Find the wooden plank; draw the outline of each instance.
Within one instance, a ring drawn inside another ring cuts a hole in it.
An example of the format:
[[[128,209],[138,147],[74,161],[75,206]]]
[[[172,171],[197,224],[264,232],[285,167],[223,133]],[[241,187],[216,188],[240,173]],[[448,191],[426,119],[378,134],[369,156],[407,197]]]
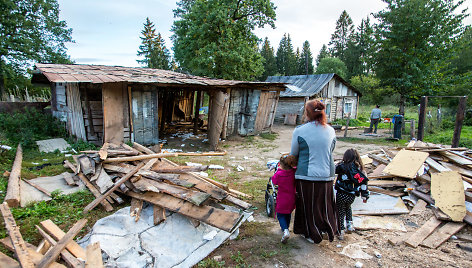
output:
[[[378,176],[383,175],[383,170],[384,170],[386,166],[385,164],[381,164],[375,168],[373,172],[368,175],[369,178],[372,178]]]
[[[25,243],[27,247],[28,253],[30,256],[34,264],[38,264],[42,259],[43,255],[35,251],[36,247],[28,243]],[[6,248],[11,251],[15,251],[14,250],[10,237],[5,237],[7,238],[0,239],[0,243]],[[48,267],[51,268],[64,268],[67,267],[63,265],[55,262]]]
[[[22,156],[22,149],[21,144],[18,144],[17,151],[9,178],[8,183],[6,195],[4,201],[6,201],[10,207],[18,207],[20,204],[20,178],[21,174]]]
[[[22,180],[38,190],[50,197],[51,197],[51,193],[42,187],[28,180],[22,179]]]
[[[136,142],[133,142],[133,148],[134,148],[139,151],[145,154],[155,154],[155,152],[148,148]]]
[[[86,176],[81,173],[79,173],[78,176],[86,186],[92,193],[96,198],[99,198],[101,196],[100,192],[96,188],[88,179]],[[108,212],[113,211],[113,207],[112,206],[107,200],[104,200],[100,202],[100,203],[105,210],[106,211]]]
[[[42,260],[38,263],[37,268],[44,268],[48,267],[51,263],[55,261],[55,260],[66,247],[81,230],[85,225],[87,223],[87,219],[82,219],[77,222],[74,225],[57,243],[57,244],[52,247],[44,256]]]
[[[438,227],[441,223],[441,221],[436,219],[433,215],[428,221],[412,234],[409,238],[405,240],[405,244],[407,244],[407,245],[415,248]]]
[[[143,191],[162,192],[169,194],[180,199],[185,200],[199,206],[209,198],[210,194],[192,190],[184,188],[180,188],[175,186],[153,180],[147,179],[148,178],[143,178],[136,182],[132,184],[139,190]]]
[[[450,171],[450,169],[441,165],[441,164],[432,159],[433,158],[428,157],[426,160],[426,162],[431,168],[437,172],[441,172]]]
[[[83,267],[83,263],[75,258],[68,250],[64,250],[60,252],[61,256],[68,265],[69,266],[75,268],[79,268]],[[54,246],[58,243],[42,229],[37,225],[36,224],[36,228],[40,234],[45,239],[53,246]]]
[[[404,233],[398,236],[392,237],[389,238],[388,241],[391,245],[396,246],[403,244],[405,240],[409,238],[413,233],[414,232],[406,232],[408,233]]]
[[[422,214],[421,213],[426,210],[426,206],[427,204],[424,200],[420,199],[419,199],[413,208],[410,212],[409,214],[410,216]]]
[[[430,154],[424,152],[420,152],[407,150],[403,149],[397,153],[397,155],[393,158],[391,163],[384,169],[384,173],[407,178],[414,179],[418,171],[426,160]]]
[[[435,206],[437,207],[446,214],[454,221],[458,222],[462,222],[466,214],[465,200],[464,189],[462,178],[458,172],[454,171],[449,171],[445,172],[437,173],[432,173],[431,178],[431,196],[435,201]]]
[[[229,94],[227,94],[219,90],[210,91],[210,97],[211,101],[209,107],[209,119],[208,137],[210,146],[210,150],[216,151],[218,147],[218,142],[222,131],[224,120],[224,108],[226,100],[229,98]]]
[[[460,139],[462,128],[463,123],[466,113],[467,100],[468,96],[462,96],[459,101],[458,108],[456,114],[456,118],[455,125],[452,142],[452,147],[458,147]]]
[[[49,242],[44,239],[42,239],[42,240],[36,249],[36,252],[40,253],[44,255],[49,249],[51,245]]]
[[[45,230],[51,235],[54,240],[58,241],[62,239],[65,235],[65,233],[55,224],[49,219],[44,221],[40,222],[41,227]],[[84,260],[86,258],[86,254],[84,249],[74,241],[71,241],[71,242],[67,244],[66,249],[72,254],[76,257]]]
[[[376,161],[385,165],[389,165],[390,161],[376,155],[372,154],[368,154],[368,157]]]
[[[68,172],[61,173],[64,175],[64,179],[68,185],[76,185],[76,183],[72,176],[71,176],[69,172]]]
[[[384,194],[395,197],[401,197],[407,194],[403,192],[392,191],[380,188],[373,187],[369,187],[369,189],[371,192],[375,192]],[[371,186],[373,185],[368,185]]]
[[[400,181],[382,180],[370,180],[369,182],[369,186],[386,187],[405,187],[406,185],[404,181]]]
[[[443,166],[449,168],[451,170],[456,171],[465,176],[472,178],[472,170],[466,169],[456,165],[446,162],[440,162]]]
[[[85,264],[85,268],[100,268],[104,267],[102,257],[101,250],[99,242],[94,242],[96,243],[90,244],[87,246],[86,251],[87,256]]]
[[[131,201],[130,211],[130,215],[131,217],[135,217],[135,222],[139,222],[138,221],[140,217],[143,205],[143,201],[139,199],[132,198]]]
[[[468,159],[455,154],[453,154],[449,152],[443,151],[445,152],[440,152],[440,154],[447,158],[451,161],[459,165],[467,166],[468,165],[472,165],[472,160],[470,160]]]
[[[156,167],[152,168],[152,170],[158,173],[170,173],[179,174],[189,172],[197,172],[206,171],[208,168],[208,166],[204,165],[200,166],[181,166],[166,168],[162,168]]]
[[[424,240],[421,244],[421,245],[429,248],[433,248],[435,249],[450,238],[453,235],[462,229],[466,224],[461,222],[462,223],[448,222],[443,226]]]
[[[8,205],[5,201],[4,203],[0,205],[0,210],[3,216],[5,224],[5,228],[6,228],[10,237],[14,250],[22,268],[23,267],[33,268],[34,266],[33,262],[21,234]]]
[[[417,190],[412,190],[410,193],[414,195],[423,200],[429,204],[433,204],[433,206],[435,202],[434,201],[429,194],[425,194]]]
[[[158,158],[172,157],[176,157],[178,155],[175,153],[162,153],[158,154],[152,154],[133,156],[125,157],[109,158],[102,162],[106,163],[123,162],[137,161],[149,159]]]
[[[123,109],[124,111],[123,102],[123,92],[122,88],[124,85],[124,83],[104,83],[102,87],[103,116],[104,128],[104,142],[109,142],[118,144],[123,143],[124,139],[124,124]]]
[[[108,148],[110,145],[110,143],[106,142],[105,142],[98,152],[99,156],[102,161],[106,159],[107,159],[108,155]]]
[[[237,198],[231,195],[229,195],[224,199],[227,201],[240,207],[244,209],[248,209],[252,207],[252,205],[251,204]]]
[[[201,221],[225,231],[230,232],[236,227],[242,216],[237,213],[227,211],[204,205],[200,206],[197,206],[191,203],[163,193],[147,192],[143,194],[138,194],[130,191],[126,194],[134,198],[140,199],[178,213],[193,219]]]
[[[165,209],[157,205],[153,205],[153,221],[154,225],[157,225],[166,220],[166,213]]]
[[[5,253],[0,252],[0,267],[5,268],[20,268],[20,264],[15,260],[4,254]]]
[[[119,188],[121,184],[130,179],[138,170],[144,166],[144,163],[139,163],[132,171],[128,173],[123,177],[115,183],[113,187],[109,189],[102,195],[93,201],[85,207],[83,212],[86,213],[92,209],[105,199],[106,197]]]

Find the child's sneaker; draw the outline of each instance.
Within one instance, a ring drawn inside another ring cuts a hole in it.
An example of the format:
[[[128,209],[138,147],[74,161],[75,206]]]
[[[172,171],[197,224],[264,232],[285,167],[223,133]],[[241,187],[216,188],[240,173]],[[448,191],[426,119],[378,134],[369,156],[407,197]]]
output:
[[[281,239],[281,242],[285,244],[290,236],[290,233],[288,229],[286,229],[283,231],[283,235]]]
[[[338,236],[338,239],[342,241],[343,239],[344,241],[344,237],[345,231],[344,230],[341,230]]]
[[[351,221],[347,221],[347,225],[346,225],[348,233],[354,232],[355,230],[354,225],[353,227],[353,222]]]

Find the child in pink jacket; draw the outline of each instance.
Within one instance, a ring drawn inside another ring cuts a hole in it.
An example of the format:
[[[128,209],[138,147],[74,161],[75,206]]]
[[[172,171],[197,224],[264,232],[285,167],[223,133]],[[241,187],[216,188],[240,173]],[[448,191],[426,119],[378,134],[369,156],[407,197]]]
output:
[[[280,158],[278,171],[272,176],[272,182],[276,185],[278,185],[278,190],[276,202],[276,206],[275,210],[280,226],[282,230],[283,234],[281,241],[282,243],[286,243],[288,238],[290,237],[289,227],[291,218],[291,214],[295,207],[295,167],[297,163],[296,157],[291,155],[285,155]]]

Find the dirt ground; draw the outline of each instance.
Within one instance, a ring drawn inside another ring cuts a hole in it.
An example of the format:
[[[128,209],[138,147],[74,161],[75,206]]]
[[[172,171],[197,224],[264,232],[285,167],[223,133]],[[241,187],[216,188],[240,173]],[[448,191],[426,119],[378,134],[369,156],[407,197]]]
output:
[[[354,267],[357,262],[361,262],[364,267],[472,267],[472,253],[456,247],[460,243],[471,247],[471,243],[462,243],[457,240],[450,240],[446,242],[437,249],[431,249],[422,247],[414,248],[404,245],[394,246],[388,243],[388,238],[398,236],[404,233],[379,230],[359,231],[346,235],[345,240],[341,241],[336,239],[332,242],[324,241],[318,245],[309,243],[305,239],[293,234],[286,246],[279,243],[281,232],[276,219],[266,217],[264,206],[264,192],[267,179],[273,174],[266,170],[266,161],[273,159],[278,159],[281,153],[290,151],[290,144],[293,127],[276,125],[272,129],[278,136],[273,140],[256,137],[236,138],[232,140],[222,141],[221,147],[229,153],[223,157],[209,157],[205,160],[210,164],[216,164],[224,166],[225,170],[213,170],[209,172],[210,177],[226,183],[231,187],[253,195],[253,199],[249,201],[258,209],[254,210],[254,221],[242,225],[238,239],[225,242],[197,267]],[[347,148],[356,148],[361,154],[381,148],[378,144],[358,144],[345,142],[338,140],[334,154],[335,159],[340,159]],[[405,215],[391,216],[385,216],[401,219],[409,232],[417,229],[433,215],[429,208],[422,215],[414,216]],[[363,251],[372,256],[372,259],[353,259],[340,254],[344,247],[355,242],[365,247]],[[196,139],[190,138],[185,141],[174,139],[169,139],[169,144],[165,147],[182,148],[180,143],[185,144],[186,150],[190,145],[196,149],[203,145]],[[203,159],[188,158],[179,160],[182,163],[188,161],[197,161],[204,162]],[[472,228],[468,226],[459,233],[472,234]],[[361,130],[351,131],[349,136],[361,136]],[[388,137],[388,130],[379,132],[383,138]],[[342,137],[343,132],[337,132],[337,137]],[[244,171],[238,171],[237,166],[243,167]],[[381,255],[376,257],[376,252]]]

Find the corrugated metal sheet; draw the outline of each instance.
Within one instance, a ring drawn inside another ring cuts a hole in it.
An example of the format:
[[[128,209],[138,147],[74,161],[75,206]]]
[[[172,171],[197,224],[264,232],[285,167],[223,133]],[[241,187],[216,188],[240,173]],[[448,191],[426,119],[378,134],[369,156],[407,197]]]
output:
[[[102,83],[124,81],[140,83],[152,83],[169,84],[188,85],[232,87],[243,86],[248,86],[257,87],[262,89],[279,90],[285,90],[284,83],[253,82],[232,80],[214,79],[186,74],[165,70],[145,68],[95,65],[61,64],[44,64],[36,63],[36,70],[33,74],[33,82],[42,80],[38,77],[45,76],[49,82],[83,82]]]
[[[334,72],[329,74],[304,75],[288,76],[269,76],[266,80],[266,82],[285,83],[289,84],[298,88],[302,90],[294,92],[293,87],[289,87],[284,91],[280,93],[280,97],[310,97],[320,92],[325,85],[334,77]]]

